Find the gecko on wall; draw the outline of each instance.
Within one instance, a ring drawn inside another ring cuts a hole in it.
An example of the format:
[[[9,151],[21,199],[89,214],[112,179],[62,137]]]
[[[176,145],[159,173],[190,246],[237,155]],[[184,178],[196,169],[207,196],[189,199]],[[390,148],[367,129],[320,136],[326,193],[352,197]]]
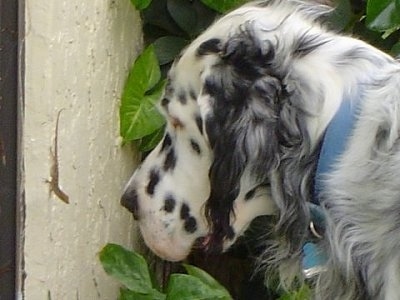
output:
[[[61,188],[59,184],[59,168],[58,145],[58,133],[59,121],[61,113],[64,109],[60,109],[58,112],[56,121],[55,132],[54,136],[53,149],[50,147],[51,162],[50,175],[50,180],[45,180],[49,185],[50,189],[50,193],[53,192],[59,199],[65,203],[69,204],[69,197]]]

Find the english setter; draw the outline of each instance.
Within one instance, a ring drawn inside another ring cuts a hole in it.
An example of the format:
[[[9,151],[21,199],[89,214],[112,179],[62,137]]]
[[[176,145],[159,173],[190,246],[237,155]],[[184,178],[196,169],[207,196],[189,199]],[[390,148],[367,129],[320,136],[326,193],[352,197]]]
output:
[[[256,216],[275,215],[274,239],[265,242],[268,246],[263,259],[265,263],[275,265],[284,275],[300,269],[304,246],[310,238],[310,202],[316,202],[324,214],[324,230],[318,244],[328,256],[323,271],[318,273],[315,282],[315,299],[400,299],[400,64],[388,55],[362,41],[327,30],[319,20],[330,8],[298,0],[269,0],[250,3],[222,17],[188,46],[171,67],[165,92],[159,106],[167,120],[166,132],[162,141],[150,154],[129,180],[121,200],[138,221],[145,242],[160,257],[173,261],[183,260],[199,240],[208,248],[223,251],[230,247]]]

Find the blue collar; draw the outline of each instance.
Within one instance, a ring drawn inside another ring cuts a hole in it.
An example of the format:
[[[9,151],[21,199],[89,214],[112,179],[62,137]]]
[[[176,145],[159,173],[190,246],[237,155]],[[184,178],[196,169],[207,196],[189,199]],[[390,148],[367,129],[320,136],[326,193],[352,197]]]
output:
[[[338,110],[329,124],[325,132],[323,139],[318,161],[314,181],[314,193],[311,202],[317,205],[319,205],[321,201],[320,194],[323,189],[325,176],[333,171],[335,165],[340,157],[347,147],[348,141],[354,129],[356,121],[358,117],[359,103],[358,99],[349,98],[344,98]]]
[[[315,236],[322,238],[322,232],[318,232],[315,228],[316,227],[323,231],[325,227],[325,217],[320,205],[323,200],[320,194],[324,187],[325,176],[333,171],[336,163],[347,147],[348,141],[354,129],[356,121],[358,117],[359,103],[359,98],[345,96],[338,110],[329,124],[326,130],[323,138],[318,160],[314,182],[314,186],[313,197],[309,206],[311,219],[310,230],[316,230],[316,234],[313,232]],[[303,252],[302,265],[303,273],[306,278],[310,278],[326,269],[327,254],[321,244],[310,240],[303,245]]]

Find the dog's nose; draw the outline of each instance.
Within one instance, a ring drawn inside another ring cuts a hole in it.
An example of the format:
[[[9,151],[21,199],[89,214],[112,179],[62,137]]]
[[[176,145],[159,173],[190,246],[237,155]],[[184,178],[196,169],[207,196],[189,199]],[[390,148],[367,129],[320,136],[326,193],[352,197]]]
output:
[[[139,220],[139,208],[138,197],[137,193],[135,189],[133,189],[125,191],[121,198],[121,205],[123,206],[127,209],[132,213],[135,220]]]

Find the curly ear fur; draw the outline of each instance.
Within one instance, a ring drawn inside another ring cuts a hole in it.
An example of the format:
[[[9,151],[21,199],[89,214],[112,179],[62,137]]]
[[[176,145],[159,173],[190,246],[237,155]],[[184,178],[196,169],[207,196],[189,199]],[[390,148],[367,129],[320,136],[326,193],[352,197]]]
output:
[[[246,168],[250,168],[251,173],[255,176],[260,183],[267,181],[269,171],[278,165],[278,143],[276,137],[276,129],[278,122],[277,108],[282,90],[280,80],[266,73],[265,67],[274,55],[273,49],[262,47],[248,27],[227,41],[220,53],[221,63],[214,66],[205,80],[202,97],[209,97],[212,113],[206,116],[205,126],[209,141],[213,150],[214,160],[209,173],[211,188],[211,192],[206,207],[207,215],[213,227],[213,240],[210,244],[218,247],[224,237],[230,237],[231,233],[229,223],[233,202],[239,192],[241,176]]]
[[[212,244],[217,248],[225,237],[229,238],[231,231],[229,223],[233,202],[237,196],[240,186],[240,178],[246,168],[250,168],[250,172],[261,184],[273,179],[274,183],[273,197],[280,210],[279,222],[276,227],[278,235],[285,237],[286,245],[278,249],[286,249],[281,253],[275,253],[271,256],[278,260],[299,254],[306,234],[309,221],[309,214],[306,204],[309,200],[313,173],[315,169],[315,149],[311,149],[309,138],[304,120],[309,112],[302,110],[302,89],[307,89],[306,84],[298,89],[288,92],[277,74],[271,74],[272,70],[271,65],[275,56],[275,51],[271,42],[262,41],[258,39],[250,23],[246,23],[237,34],[233,36],[223,45],[219,44],[220,62],[213,66],[205,80],[202,96],[207,96],[212,107],[210,114],[206,116],[205,125],[210,144],[213,150],[214,160],[209,173],[211,188],[211,192],[206,207],[207,216],[213,228]]]
[[[271,257],[278,261],[282,259],[291,259],[295,256],[299,255],[303,244],[306,237],[310,218],[307,203],[311,198],[313,180],[319,148],[312,149],[307,129],[305,127],[305,120],[307,112],[299,110],[296,105],[301,99],[302,94],[292,93],[282,97],[280,108],[278,130],[277,128],[279,143],[280,163],[278,167],[271,175],[272,196],[279,209],[279,220],[276,226],[277,235],[286,238],[277,242],[284,243],[284,247],[281,245],[277,248],[272,247],[273,250],[281,251],[281,253],[274,253]],[[267,261],[271,262],[267,257]]]
[[[234,68],[234,72],[238,75],[243,76],[248,79],[257,78],[265,73],[268,67],[275,55],[275,50],[271,42],[267,40],[265,41],[260,40],[256,35],[253,24],[250,22],[246,22],[239,28],[239,32],[228,40],[226,43],[221,56],[225,64],[232,66]]]

